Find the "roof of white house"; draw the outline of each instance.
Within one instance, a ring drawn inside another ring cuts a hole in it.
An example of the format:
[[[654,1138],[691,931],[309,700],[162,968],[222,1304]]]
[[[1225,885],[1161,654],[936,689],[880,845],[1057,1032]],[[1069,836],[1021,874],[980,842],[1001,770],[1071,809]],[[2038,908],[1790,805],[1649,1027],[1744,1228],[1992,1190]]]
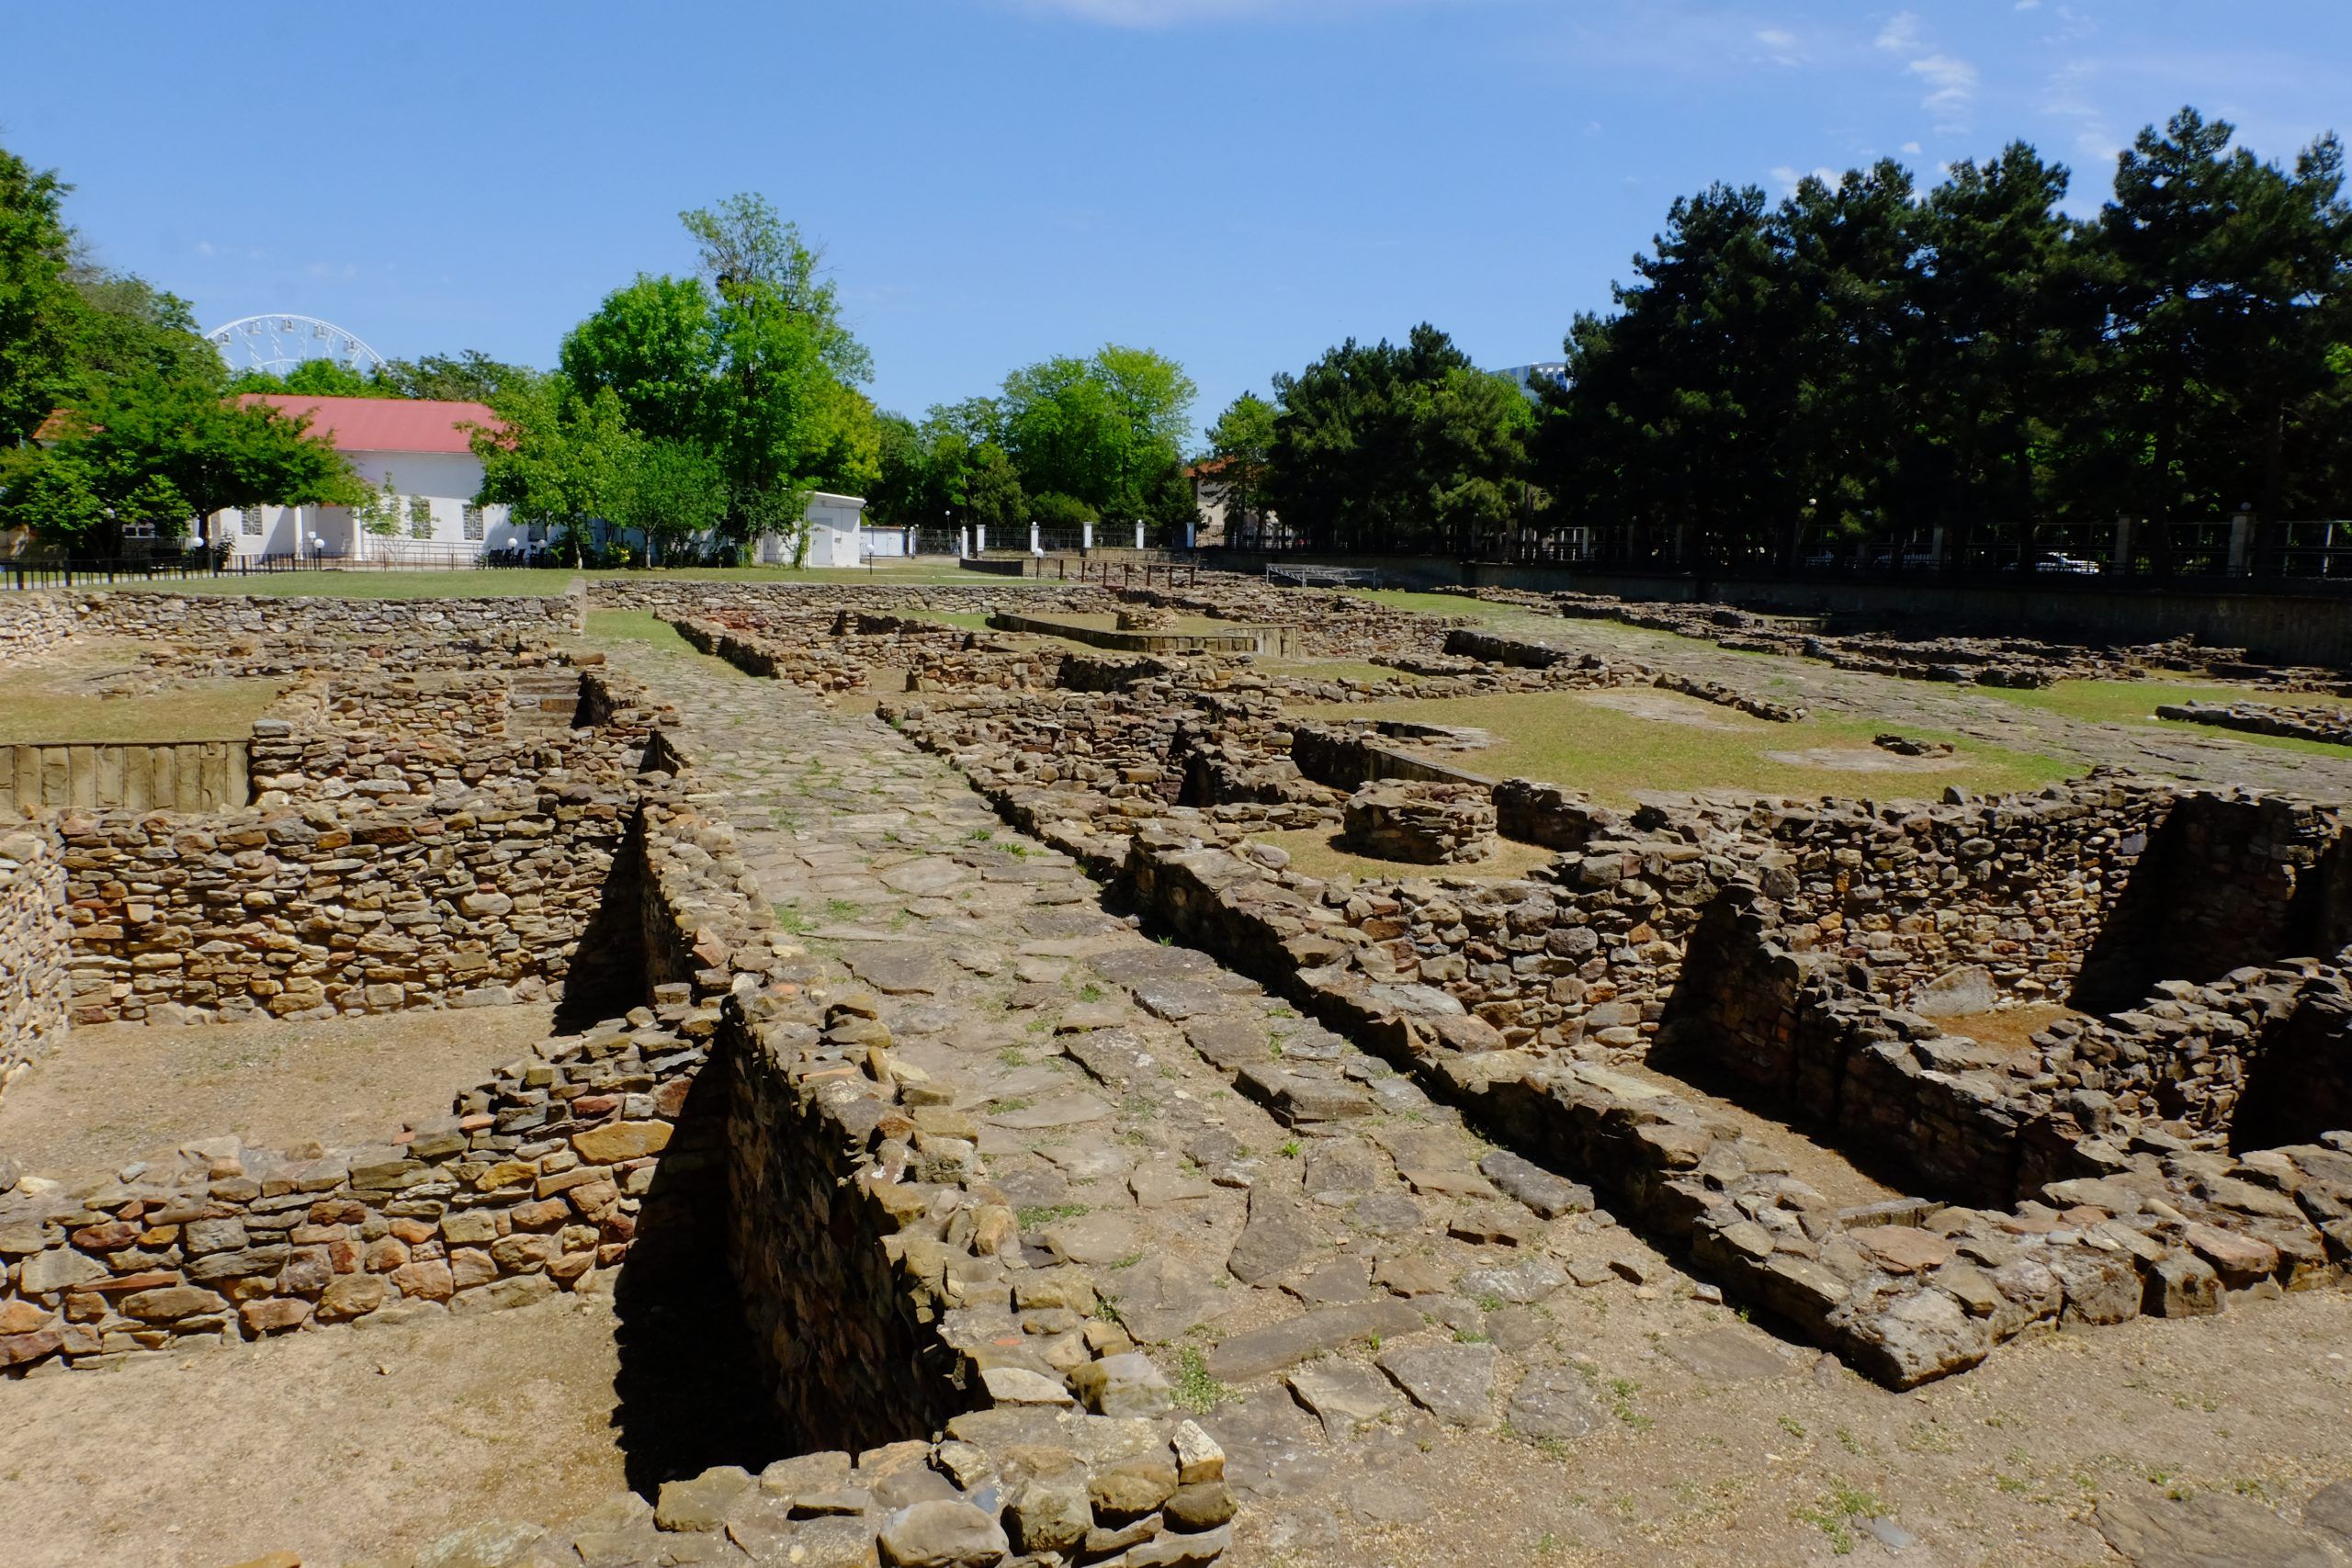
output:
[[[503,428],[488,405],[470,401],[315,396],[294,394],[249,394],[239,400],[248,405],[258,401],[288,415],[311,417],[312,432],[328,436],[339,451],[426,454],[470,454],[469,425]]]

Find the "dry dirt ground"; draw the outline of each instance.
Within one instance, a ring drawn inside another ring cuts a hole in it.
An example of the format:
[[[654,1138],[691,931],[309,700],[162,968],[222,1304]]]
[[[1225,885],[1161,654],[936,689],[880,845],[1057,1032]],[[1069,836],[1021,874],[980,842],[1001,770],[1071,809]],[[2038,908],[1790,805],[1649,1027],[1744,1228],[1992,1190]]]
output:
[[[0,1098],[0,1150],[33,1173],[66,1179],[112,1172],[136,1158],[188,1141],[235,1134],[250,1145],[277,1148],[313,1138],[330,1145],[386,1141],[407,1120],[448,1114],[453,1092],[529,1052],[550,1034],[551,1010],[544,1005],[403,1013],[297,1023],[271,1021],[167,1028],[126,1024],[75,1027],[68,1046],[35,1066]]]
[[[13,1568],[216,1568],[283,1549],[297,1551],[307,1568],[385,1561],[402,1564],[432,1537],[484,1518],[556,1519],[585,1510],[623,1485],[623,1456],[612,1427],[617,1359],[609,1300],[564,1296],[516,1311],[363,1331],[309,1334],[171,1355],[105,1373],[67,1373],[0,1383],[0,1560]]]
[[[2269,1508],[2291,1520],[2319,1487],[2352,1474],[2351,1373],[2344,1358],[2352,1299],[2326,1292],[2240,1308],[2221,1320],[2185,1325],[2144,1318],[2120,1327],[2052,1333],[2007,1346],[1981,1369],[1912,1394],[1894,1394],[1692,1300],[1636,1301],[1631,1287],[1614,1283],[1555,1298],[1551,1312],[1591,1371],[1600,1425],[1583,1438],[1536,1446],[1501,1433],[1440,1436],[1406,1421],[1329,1450],[1277,1402],[1210,1419],[1246,1479],[1324,1467],[1344,1475],[1342,1510],[1287,1509],[1278,1496],[1259,1498],[1247,1564],[1325,1568],[1430,1564],[1635,1567],[1894,1562],[1907,1568],[2108,1568],[2129,1561],[2109,1550],[2091,1516],[2099,1498],[2164,1504],[2172,1495],[2219,1494],[2227,1507]],[[1892,1552],[1862,1522],[1889,1517],[1903,1549]],[[2197,1560],[2198,1568],[2256,1568],[2263,1556]],[[2190,1558],[2147,1561],[2188,1568]]]

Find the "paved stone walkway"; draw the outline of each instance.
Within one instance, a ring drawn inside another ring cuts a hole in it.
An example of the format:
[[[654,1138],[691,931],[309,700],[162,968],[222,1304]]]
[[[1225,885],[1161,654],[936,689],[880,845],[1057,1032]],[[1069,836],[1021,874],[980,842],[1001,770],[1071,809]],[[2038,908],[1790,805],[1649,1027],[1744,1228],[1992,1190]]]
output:
[[[1074,1261],[1091,1271],[1110,1316],[1144,1346],[1229,1451],[1232,1475],[1261,1548],[1344,1550],[1356,1532],[1426,1519],[1436,1501],[1412,1485],[1363,1482],[1372,1454],[1425,1453],[1456,1433],[1509,1430],[1529,1443],[1566,1441],[1599,1425],[1598,1369],[1576,1366],[1547,1299],[1578,1280],[1657,1294],[1671,1271],[1592,1208],[1585,1190],[1487,1148],[1403,1077],[1196,951],[1157,943],[1102,908],[1094,886],[1070,860],[1005,827],[952,770],[875,719],[707,659],[634,646],[614,655],[679,706],[707,796],[734,819],[764,896],[818,954],[836,957],[883,998],[897,1056],[956,1089],[956,1105],[976,1118],[989,1175],[1012,1198],[1038,1261]],[[1795,1365],[1763,1336],[1738,1329],[1730,1343],[1748,1375]],[[1077,1317],[1039,1353],[1084,1358]]]

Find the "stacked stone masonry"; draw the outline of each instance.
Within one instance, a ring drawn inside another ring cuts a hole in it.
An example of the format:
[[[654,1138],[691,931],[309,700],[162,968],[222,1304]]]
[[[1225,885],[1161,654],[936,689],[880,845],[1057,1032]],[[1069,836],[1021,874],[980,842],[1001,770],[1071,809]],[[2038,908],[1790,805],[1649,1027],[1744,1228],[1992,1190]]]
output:
[[[64,914],[66,875],[54,845],[45,834],[28,829],[0,834],[0,1094],[18,1074],[61,1047],[67,1035],[71,991],[68,928]]]

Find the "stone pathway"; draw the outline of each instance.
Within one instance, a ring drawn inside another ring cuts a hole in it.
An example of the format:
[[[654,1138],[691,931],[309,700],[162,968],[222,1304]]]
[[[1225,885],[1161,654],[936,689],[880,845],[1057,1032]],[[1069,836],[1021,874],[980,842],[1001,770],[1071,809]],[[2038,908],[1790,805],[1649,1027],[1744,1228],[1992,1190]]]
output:
[[[1744,1322],[1559,1178],[1484,1145],[1385,1067],[1191,949],[1159,945],[1108,912],[1075,864],[1005,827],[944,761],[919,752],[875,718],[689,654],[633,643],[610,651],[681,708],[701,781],[737,826],[763,897],[882,997],[897,1058],[926,1070],[972,1123],[991,1175],[1016,1205],[1035,1262],[1069,1259],[1101,1293],[1096,1315],[1029,1303],[1024,1349],[1050,1362],[1113,1323],[1141,1344],[1223,1448],[1241,1509],[1232,1562],[1296,1568],[1433,1562],[1593,1564],[1834,1561],[2090,1562],[2130,1518],[2095,1517],[2083,1499],[2137,1496],[2156,1459],[2202,1475],[2240,1474],[2248,1452],[2296,1450],[2276,1495],[2297,1499],[2351,1462],[2334,1436],[2307,1452],[2344,1385],[2327,1360],[2352,1303],[2330,1292],[2294,1298],[2242,1325],[2226,1350],[2132,1326],[2035,1342],[1955,1386],[1894,1395]]]
[[[1362,1488],[1337,1457],[1369,1441],[1423,1449],[1452,1432],[1511,1430],[1532,1443],[1577,1437],[1600,1422],[1593,1369],[1577,1370],[1545,1300],[1578,1279],[1655,1293],[1663,1267],[1592,1208],[1588,1190],[1483,1145],[1405,1078],[1200,953],[1155,942],[1108,912],[1074,862],[1005,827],[956,773],[874,719],[707,659],[628,646],[614,656],[678,706],[707,796],[736,823],[763,896],[818,953],[836,958],[882,998],[898,1059],[930,1074],[974,1124],[989,1173],[1016,1207],[1035,1261],[1076,1264],[1091,1276],[1104,1319],[1134,1337],[1227,1448],[1241,1500],[1286,1506],[1244,1513],[1245,1528],[1308,1545],[1428,1513],[1431,1503],[1410,1488]],[[1035,1352],[1050,1365],[1086,1359],[1087,1320],[1068,1310],[1027,1314]]]

